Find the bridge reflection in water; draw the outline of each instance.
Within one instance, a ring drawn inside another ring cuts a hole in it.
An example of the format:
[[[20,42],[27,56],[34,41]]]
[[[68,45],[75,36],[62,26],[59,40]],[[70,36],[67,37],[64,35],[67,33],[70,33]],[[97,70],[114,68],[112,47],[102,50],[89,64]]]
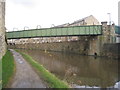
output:
[[[75,84],[81,86],[88,86],[93,87],[95,86],[104,88],[109,87],[113,87],[118,80],[118,60],[113,60],[106,58],[96,57],[98,58],[91,56],[82,56],[74,54],[68,54],[57,52],[51,52],[35,50],[20,50],[28,54],[34,58],[32,59],[34,59],[40,63],[45,67],[52,73],[54,74],[61,79],[66,81],[70,84]]]

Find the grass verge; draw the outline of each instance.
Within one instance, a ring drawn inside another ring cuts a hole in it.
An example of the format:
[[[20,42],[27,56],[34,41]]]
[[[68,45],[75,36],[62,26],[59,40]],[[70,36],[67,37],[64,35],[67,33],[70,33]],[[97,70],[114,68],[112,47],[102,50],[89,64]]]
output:
[[[2,60],[0,60],[0,90],[2,89]]]
[[[51,88],[59,88],[57,89],[61,88],[65,88],[63,89],[67,88],[65,89],[69,88],[69,85],[63,81],[59,79],[54,75],[47,70],[41,65],[39,63],[32,59],[33,58],[28,55],[24,53],[17,50],[15,51],[19,52],[24,58],[24,59],[28,61],[33,67],[39,71],[41,75],[44,79],[46,82],[47,80],[47,82]]]
[[[14,72],[14,66],[15,68],[14,59],[12,53],[8,50],[4,56],[3,55],[2,62],[2,88],[4,88],[8,83]]]

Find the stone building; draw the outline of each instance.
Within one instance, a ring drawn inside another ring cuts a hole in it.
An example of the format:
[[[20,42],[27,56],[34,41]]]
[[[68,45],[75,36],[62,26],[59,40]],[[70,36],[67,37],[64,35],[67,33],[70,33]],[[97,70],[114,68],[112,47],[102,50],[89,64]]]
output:
[[[89,25],[99,25],[99,21],[92,15],[89,16],[79,20],[75,21],[68,26],[76,26]]]
[[[2,57],[5,53],[6,49],[5,36],[5,1],[4,0],[0,0],[0,61]]]
[[[92,15],[86,17],[73,22],[74,23],[67,23],[60,25],[54,27],[65,27],[74,26],[78,26],[91,25],[100,25],[99,21]]]
[[[66,23],[61,25],[55,26],[55,28],[58,27],[65,27],[76,26],[80,26],[93,25],[100,25],[99,21],[92,15],[86,17],[73,22],[74,23]],[[63,38],[64,39],[68,41],[75,41],[79,39],[79,37],[77,36],[73,36],[75,37],[68,37],[70,38],[63,37],[62,40],[63,42]]]
[[[93,25],[100,25],[98,20],[92,15],[86,17],[73,22],[74,23],[69,24],[69,26],[80,26]],[[75,36],[73,38],[72,36],[72,40],[74,38],[76,40],[78,40],[82,37]]]
[[[55,42],[59,42],[72,41],[76,41],[80,39],[82,37],[74,36],[66,36],[68,37],[64,36],[66,37],[46,37],[42,38],[44,37],[40,38],[33,38],[27,39],[13,40],[12,41],[8,40],[8,43],[13,43],[14,41],[15,44],[20,43],[24,44],[27,43],[42,43]],[[89,16],[84,18],[83,18],[73,22],[74,23],[67,23],[52,27],[53,28],[59,28],[66,27],[75,26],[79,26],[94,25],[100,25],[98,20],[92,15]]]

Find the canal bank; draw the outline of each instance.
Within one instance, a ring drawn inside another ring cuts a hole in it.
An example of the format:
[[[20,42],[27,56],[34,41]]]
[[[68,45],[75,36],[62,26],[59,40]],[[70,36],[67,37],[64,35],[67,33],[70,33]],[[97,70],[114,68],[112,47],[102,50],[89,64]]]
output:
[[[68,84],[60,80],[55,76],[52,74],[41,65],[35,61],[28,55],[21,52],[20,51],[21,55],[17,52],[12,49],[11,48],[9,52],[9,49],[3,58],[1,63],[0,61],[0,64],[4,64],[2,66],[2,80],[0,80],[0,84],[3,85],[0,87],[5,88],[71,88],[67,85]]]
[[[68,84],[60,80],[55,76],[52,74],[41,65],[34,60],[28,55],[24,53],[17,51],[26,59],[24,60],[28,60],[27,61],[35,70],[40,77],[42,77],[42,81],[43,79],[45,83],[46,81],[48,86],[47,88],[69,88],[69,86],[67,85]],[[46,87],[39,86],[37,87],[34,85],[35,83],[33,85],[34,88],[44,88]],[[41,84],[38,82],[36,82],[37,80],[36,81],[35,78],[32,79],[35,80],[36,83],[38,84]],[[24,76],[21,78],[25,79],[27,78],[24,78]],[[25,63],[21,61],[20,63],[23,64],[21,63]],[[35,76],[32,76],[30,79],[33,77]],[[24,86],[27,87],[28,89],[28,86]],[[19,72],[18,76],[20,74]],[[28,69],[27,71],[29,71]],[[28,79],[27,81],[29,81]]]
[[[103,56],[111,58],[119,59],[120,57],[120,43],[107,43],[102,45],[96,42],[98,42],[96,39],[91,45],[89,41],[91,40],[85,41],[85,37],[81,39],[81,41],[75,41],[65,42],[61,42],[45,43],[36,43],[20,44],[8,45],[9,48],[20,49],[30,49],[49,51],[65,52],[70,53],[76,53],[82,55],[92,55]],[[87,40],[89,38],[88,36]],[[84,41],[86,42],[83,42]]]
[[[10,82],[7,86],[7,88],[46,88],[46,85],[45,84],[40,77],[33,69],[25,60],[20,54],[15,51],[11,49],[10,51],[11,51],[14,57],[16,68],[15,74],[14,75],[10,81]]]
[[[82,56],[78,54],[73,54],[69,53],[67,54],[59,52],[52,52],[36,50],[25,50],[21,49],[20,51],[25,53],[32,57],[35,61],[41,64],[48,70],[56,76],[62,80],[63,80],[69,83],[71,86],[75,84],[75,85],[79,86],[88,87],[86,86],[93,87],[105,88],[108,87],[114,87],[115,83],[120,80],[118,78],[119,73],[118,70],[118,65],[120,62],[117,60],[100,57],[86,56]]]

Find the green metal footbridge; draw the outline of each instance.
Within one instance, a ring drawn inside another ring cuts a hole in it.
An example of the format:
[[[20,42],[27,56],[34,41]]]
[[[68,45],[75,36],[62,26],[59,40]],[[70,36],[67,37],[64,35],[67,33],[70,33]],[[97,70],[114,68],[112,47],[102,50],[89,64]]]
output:
[[[96,35],[102,35],[102,26],[100,25],[91,25],[89,26],[80,26],[64,27],[61,28],[57,27],[49,28],[33,29],[26,30],[16,31],[7,32],[6,35],[7,35],[7,39],[13,39],[28,38],[43,37],[54,37],[69,36],[81,36]]]

